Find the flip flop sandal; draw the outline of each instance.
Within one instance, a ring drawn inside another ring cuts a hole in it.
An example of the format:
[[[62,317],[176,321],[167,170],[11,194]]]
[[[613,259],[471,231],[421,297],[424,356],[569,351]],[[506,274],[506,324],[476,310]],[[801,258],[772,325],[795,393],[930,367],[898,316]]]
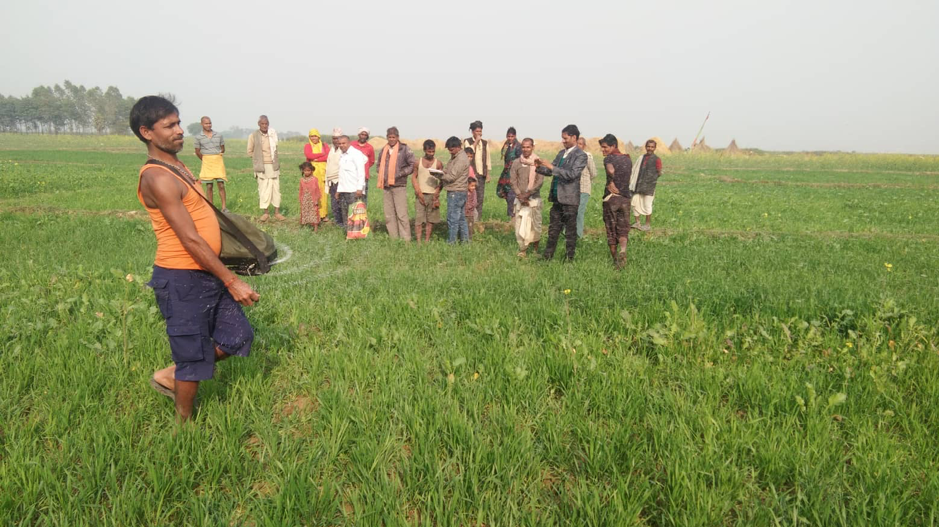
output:
[[[156,391],[162,395],[166,396],[170,398],[175,402],[175,392],[164,386],[157,381],[155,377],[151,377],[149,382],[151,387]]]

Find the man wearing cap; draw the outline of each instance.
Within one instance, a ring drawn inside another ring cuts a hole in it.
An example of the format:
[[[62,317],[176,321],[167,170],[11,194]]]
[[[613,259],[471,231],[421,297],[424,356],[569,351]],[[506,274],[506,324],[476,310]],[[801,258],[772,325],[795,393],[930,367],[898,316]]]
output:
[[[339,211],[340,206],[337,197],[337,190],[339,179],[339,161],[341,153],[340,148],[340,137],[343,135],[342,128],[334,128],[332,132],[332,147],[329,151],[327,158],[325,174],[325,179],[327,191],[330,196],[330,205],[336,225],[344,226],[342,218]]]
[[[367,204],[368,186],[368,181],[371,167],[375,164],[375,154],[374,147],[370,144],[368,142],[370,135],[370,130],[366,127],[361,127],[358,131],[358,140],[352,143],[352,146],[361,152],[366,156],[367,160],[365,167],[365,171],[366,183],[363,198]],[[333,135],[342,135],[341,133]]]

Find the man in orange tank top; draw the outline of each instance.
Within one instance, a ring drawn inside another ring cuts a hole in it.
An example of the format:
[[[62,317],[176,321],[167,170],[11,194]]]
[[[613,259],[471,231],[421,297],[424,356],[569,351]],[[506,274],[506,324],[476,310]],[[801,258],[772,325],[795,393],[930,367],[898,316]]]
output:
[[[250,306],[259,300],[259,295],[227,268],[218,258],[221,245],[218,223],[211,208],[197,193],[202,193],[191,173],[176,156],[183,147],[183,136],[178,109],[163,97],[150,96],[139,99],[130,113],[130,127],[137,137],[147,145],[149,158],[174,166],[189,182],[183,181],[169,169],[157,166],[146,166],[141,170],[137,197],[148,211],[157,239],[157,254],[150,286],[154,289],[158,305],[165,320],[174,364],[155,373],[149,383],[157,391],[174,399],[179,421],[186,421],[191,417],[199,382],[213,377],[215,363],[234,355],[245,356],[249,354],[254,334],[240,306]]]

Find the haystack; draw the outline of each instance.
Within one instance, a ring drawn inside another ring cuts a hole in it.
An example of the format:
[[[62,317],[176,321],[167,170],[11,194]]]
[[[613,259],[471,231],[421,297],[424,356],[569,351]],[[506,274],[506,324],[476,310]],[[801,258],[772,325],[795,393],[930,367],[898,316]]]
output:
[[[681,145],[676,137],[673,141],[669,146],[669,150],[673,153],[679,153],[684,151],[684,149]]]
[[[373,136],[369,139],[368,143],[372,145],[376,152],[376,154],[387,144],[387,140],[382,137]]]
[[[733,156],[736,155],[740,155],[742,152],[737,145],[735,139],[732,139],[731,143],[728,146],[724,151],[724,154]]]
[[[632,153],[636,151],[637,149],[634,144],[630,141],[628,142],[627,142],[624,148],[625,148],[626,153]]]
[[[698,153],[705,153],[710,152],[713,150],[706,144],[705,137],[702,137],[701,141],[696,144],[691,151]]]

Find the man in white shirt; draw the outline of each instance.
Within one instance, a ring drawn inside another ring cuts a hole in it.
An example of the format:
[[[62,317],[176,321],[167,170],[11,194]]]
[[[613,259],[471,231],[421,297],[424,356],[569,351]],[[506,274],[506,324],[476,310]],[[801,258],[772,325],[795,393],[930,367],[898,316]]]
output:
[[[339,205],[339,219],[343,227],[347,227],[348,211],[349,206],[363,197],[366,183],[365,172],[365,167],[368,160],[364,154],[355,148],[350,148],[350,141],[348,136],[343,135],[339,139],[339,147],[340,151],[338,184],[335,196]]]

